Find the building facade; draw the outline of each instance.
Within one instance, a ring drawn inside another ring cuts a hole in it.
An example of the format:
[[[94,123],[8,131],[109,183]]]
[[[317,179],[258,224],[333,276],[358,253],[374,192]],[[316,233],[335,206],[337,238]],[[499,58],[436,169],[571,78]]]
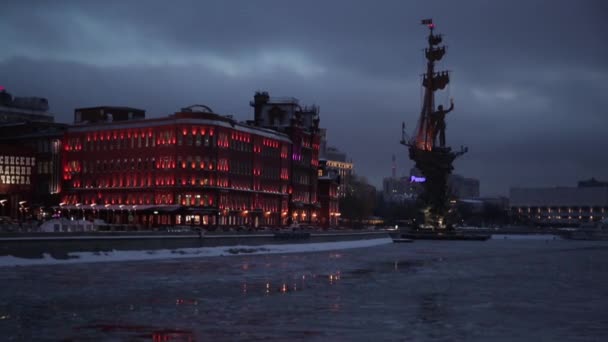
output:
[[[26,121],[31,122],[53,122],[55,117],[48,113],[49,108],[49,104],[47,99],[39,97],[14,97],[3,88],[0,92],[0,123],[7,123],[22,122]]]
[[[74,124],[109,122],[145,119],[145,110],[131,107],[105,106],[98,106],[100,107],[77,108],[74,112]]]
[[[352,191],[351,186],[351,182],[354,172],[354,165],[351,159],[349,161],[347,154],[336,147],[328,146],[327,141],[327,129],[320,129],[319,133],[320,135],[320,158],[324,168],[330,168],[336,170],[339,176],[338,183],[339,183],[338,194],[340,198],[344,198],[348,193]]]
[[[52,212],[52,207],[58,203],[61,183],[61,144],[64,132],[68,125],[54,122],[54,116],[48,113],[49,104],[46,99],[38,97],[14,97],[3,90],[0,94],[0,143],[4,146],[0,151],[0,155],[5,155],[4,151],[17,151],[34,159],[35,163],[27,166],[33,182],[26,187],[18,190],[14,187],[8,188],[0,196],[14,198],[9,212],[15,219],[19,213],[18,209],[27,210],[30,217],[41,219]],[[23,203],[16,207],[17,202]]]
[[[567,226],[590,222],[597,222],[608,215],[608,186],[602,184],[591,186],[583,182],[577,187],[528,188],[511,188],[509,202],[512,216],[521,221],[542,225]]]
[[[458,198],[478,198],[480,195],[480,183],[478,179],[471,178],[467,178],[457,174],[449,175],[448,182],[448,187],[450,192],[453,197]]]
[[[22,147],[0,144],[0,216],[7,216],[21,220],[27,216],[31,216],[31,205],[33,197],[33,187],[36,181],[36,167],[37,163],[34,151],[26,147]]]
[[[387,202],[402,202],[412,197],[408,191],[410,187],[411,178],[403,177],[399,178],[395,177],[384,177],[383,180],[383,185],[382,192],[383,200]]]
[[[334,227],[339,225],[339,219],[341,215],[339,204],[339,186],[340,178],[336,169],[327,167],[324,163],[320,163],[318,171],[318,197],[320,205],[319,222],[320,225],[325,228]]]
[[[317,197],[318,135],[318,112],[308,113],[293,105],[291,113],[277,113],[269,96],[262,96],[266,101],[259,101],[259,92],[255,99],[256,121],[244,123],[236,122],[232,117],[215,114],[206,106],[190,106],[168,117],[153,119],[135,119],[119,121],[91,123],[70,127],[64,137],[62,212],[80,215],[99,215],[113,223],[131,224],[146,228],[161,225],[224,226],[246,226],[251,227],[287,225],[293,222],[317,224],[320,205]],[[278,109],[282,111],[291,107],[287,104]]]
[[[337,173],[339,177],[338,197],[343,198],[349,193],[352,192],[351,181],[353,176],[353,172],[354,164],[351,162],[332,160],[321,160],[327,168],[334,169]]]

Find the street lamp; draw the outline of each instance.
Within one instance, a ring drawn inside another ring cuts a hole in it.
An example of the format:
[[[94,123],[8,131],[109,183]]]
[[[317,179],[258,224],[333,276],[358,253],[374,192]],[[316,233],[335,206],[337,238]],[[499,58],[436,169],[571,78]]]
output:
[[[137,216],[136,211],[137,205],[133,205],[132,207],[133,211],[133,222],[137,222]]]
[[[5,215],[4,210],[5,204],[7,201],[7,199],[2,199],[1,201],[0,199],[0,204],[2,208],[2,216],[4,216]]]
[[[20,221],[23,222],[25,219],[25,209],[24,205],[25,203],[26,205],[27,201],[20,201],[18,202],[19,206],[20,217]]]
[[[74,205],[78,208],[82,205],[81,203],[77,203]],[[84,221],[84,209],[82,209],[82,218]]]
[[[94,220],[96,216],[95,209],[96,203],[91,203],[93,204],[90,204],[92,210],[93,218]]]
[[[109,221],[105,223],[111,223],[109,222],[110,220],[110,215],[109,210],[110,204],[105,204],[104,206],[106,210],[106,220]]]
[[[123,221],[122,223],[123,213],[123,209],[125,206],[126,205],[121,205],[123,204],[119,205],[120,213],[120,222],[122,225]]]
[[[59,218],[63,217],[62,216],[63,207],[67,204],[64,202],[60,202],[59,205],[60,208],[59,213]],[[68,219],[69,217],[69,208],[68,210]]]

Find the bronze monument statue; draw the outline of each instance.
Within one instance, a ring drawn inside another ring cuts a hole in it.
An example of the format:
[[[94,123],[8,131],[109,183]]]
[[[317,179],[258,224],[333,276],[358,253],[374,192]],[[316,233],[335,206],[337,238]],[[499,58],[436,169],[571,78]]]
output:
[[[440,104],[435,110],[435,92],[446,88],[450,81],[450,73],[447,71],[435,72],[435,63],[441,60],[445,54],[446,50],[444,46],[439,46],[442,42],[442,36],[434,33],[435,26],[431,19],[426,19],[421,22],[428,27],[430,31],[428,38],[428,46],[425,50],[425,56],[427,60],[427,69],[421,82],[424,89],[424,96],[421,113],[418,121],[416,130],[411,139],[406,139],[405,129],[402,125],[402,138],[401,143],[408,147],[410,159],[414,161],[417,168],[425,177],[424,192],[419,198],[423,215],[423,222],[419,222],[421,228],[429,228],[434,229],[451,229],[449,201],[447,182],[448,177],[453,169],[452,163],[459,156],[467,152],[467,148],[461,147],[461,151],[455,152],[446,145],[446,115],[454,109],[454,100],[450,99],[450,106],[447,110]]]

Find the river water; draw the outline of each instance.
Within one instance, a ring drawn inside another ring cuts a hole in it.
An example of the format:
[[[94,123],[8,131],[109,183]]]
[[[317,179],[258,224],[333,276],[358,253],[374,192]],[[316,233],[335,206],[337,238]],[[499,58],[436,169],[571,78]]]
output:
[[[372,340],[419,341],[600,341],[608,336],[608,242],[558,240],[550,238],[504,238],[483,242],[449,241],[419,241],[403,244],[383,243],[372,247],[277,254],[245,254],[191,258],[0,267],[0,335],[7,341],[59,340],[64,341],[250,341],[260,340],[299,341],[368,341]]]

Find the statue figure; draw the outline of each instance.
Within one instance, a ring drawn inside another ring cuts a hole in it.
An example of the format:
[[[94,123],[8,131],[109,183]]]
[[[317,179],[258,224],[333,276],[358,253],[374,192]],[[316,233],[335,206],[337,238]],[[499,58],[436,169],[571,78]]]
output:
[[[434,129],[433,141],[435,141],[438,133],[439,135],[439,141],[440,147],[445,147],[446,142],[445,135],[446,124],[445,121],[445,115],[454,109],[454,103],[453,99],[450,99],[450,106],[448,110],[444,110],[442,105],[439,105],[437,111],[433,112],[432,117],[432,125]]]

